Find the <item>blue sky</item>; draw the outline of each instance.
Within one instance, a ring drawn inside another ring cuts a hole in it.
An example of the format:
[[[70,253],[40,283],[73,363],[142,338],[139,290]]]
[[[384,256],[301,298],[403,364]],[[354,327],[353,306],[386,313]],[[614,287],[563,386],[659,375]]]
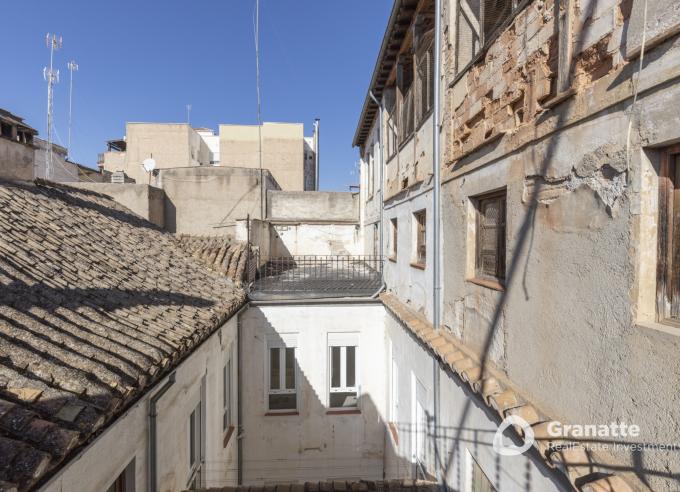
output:
[[[61,81],[55,88],[55,130],[65,146],[67,139],[68,88],[67,62],[73,58],[81,68],[74,76],[73,142],[71,155],[77,161],[94,167],[97,153],[104,150],[106,140],[123,136],[125,121],[185,122],[187,104],[192,104],[191,125],[216,128],[219,123],[256,123],[255,63],[253,25],[255,0],[126,0],[110,1],[72,0],[59,2],[39,0],[31,2],[4,2],[2,9],[3,38],[7,42],[0,58],[0,106],[22,116],[45,137],[46,86],[41,72],[50,59],[44,39],[46,32],[55,32],[63,36],[63,48],[56,53],[55,67],[60,69]],[[321,189],[346,191],[349,184],[359,184],[355,167],[359,153],[350,145],[392,3],[388,0],[261,0],[261,57],[263,121],[302,121],[309,136],[315,116],[321,118]]]

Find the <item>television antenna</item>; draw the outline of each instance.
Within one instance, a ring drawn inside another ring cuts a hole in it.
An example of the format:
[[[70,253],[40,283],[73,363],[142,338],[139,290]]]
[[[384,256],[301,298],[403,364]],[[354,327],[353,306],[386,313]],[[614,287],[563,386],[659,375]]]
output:
[[[47,33],[45,40],[47,46],[50,50],[50,61],[49,68],[45,67],[43,71],[44,78],[47,82],[47,151],[46,174],[46,179],[50,179],[52,170],[53,160],[52,138],[53,120],[53,85],[59,82],[59,70],[53,70],[53,62],[54,52],[62,47],[63,43],[62,37],[54,34]]]
[[[72,116],[72,104],[73,82],[73,72],[78,71],[79,67],[77,63],[73,60],[68,62],[67,67],[70,73],[69,94],[69,108],[68,131],[68,136],[67,157],[71,157],[70,151],[71,147],[71,138]]]

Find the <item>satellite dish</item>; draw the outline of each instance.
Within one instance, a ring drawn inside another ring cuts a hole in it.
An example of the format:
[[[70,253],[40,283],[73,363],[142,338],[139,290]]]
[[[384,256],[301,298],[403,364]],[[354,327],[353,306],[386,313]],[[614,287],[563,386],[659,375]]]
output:
[[[146,172],[152,172],[155,168],[156,164],[154,159],[152,158],[148,158],[143,161],[142,165]]]

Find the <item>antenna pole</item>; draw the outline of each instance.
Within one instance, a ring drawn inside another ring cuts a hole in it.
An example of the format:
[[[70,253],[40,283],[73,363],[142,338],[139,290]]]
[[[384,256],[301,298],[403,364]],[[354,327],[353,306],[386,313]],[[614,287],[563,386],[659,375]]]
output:
[[[69,93],[69,109],[68,132],[68,138],[67,155],[70,159],[71,155],[70,151],[71,147],[72,111],[73,78],[73,72],[78,70],[79,66],[73,59],[66,65],[70,72]]]
[[[260,218],[264,220],[264,200],[263,193],[265,193],[263,182],[263,166],[262,143],[262,131],[261,108],[260,77],[259,54],[259,9],[260,1],[256,0],[255,39],[256,71],[257,110],[258,136],[260,178],[261,184],[261,213]]]
[[[62,45],[62,37],[57,37],[56,33],[51,35],[48,33],[46,36],[46,43],[50,51],[50,61],[49,68],[45,67],[42,74],[47,82],[47,146],[46,179],[51,179],[53,160],[52,138],[53,118],[53,85],[59,82],[59,70],[53,70],[53,63],[54,51],[60,49]]]
[[[191,103],[186,105],[187,115],[187,124],[190,125],[190,114],[192,107]]]

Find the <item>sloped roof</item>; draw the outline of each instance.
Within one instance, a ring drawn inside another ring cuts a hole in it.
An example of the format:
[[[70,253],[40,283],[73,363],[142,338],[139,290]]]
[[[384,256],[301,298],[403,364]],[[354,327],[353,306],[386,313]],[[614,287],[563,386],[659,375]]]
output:
[[[431,353],[436,358],[482,399],[484,403],[502,419],[512,415],[519,416],[532,427],[534,434],[533,445],[547,466],[561,472],[574,488],[583,492],[629,492],[633,490],[627,480],[622,479],[623,473],[608,473],[606,469],[600,472],[601,456],[595,456],[583,446],[581,440],[556,439],[547,432],[547,426],[552,419],[517,392],[511,382],[488,362],[483,364],[478,359],[472,350],[444,330],[436,331],[424,315],[401,302],[394,294],[386,292],[379,296],[388,311],[407,329],[413,333]],[[520,438],[526,438],[521,427],[513,425]],[[635,480],[634,474],[627,473],[625,478]]]
[[[26,490],[66,462],[73,451],[110,422],[241,307],[246,294],[225,276],[210,271],[185,252],[178,239],[139,217],[104,195],[45,182],[15,183],[0,181],[0,490],[13,486]]]

